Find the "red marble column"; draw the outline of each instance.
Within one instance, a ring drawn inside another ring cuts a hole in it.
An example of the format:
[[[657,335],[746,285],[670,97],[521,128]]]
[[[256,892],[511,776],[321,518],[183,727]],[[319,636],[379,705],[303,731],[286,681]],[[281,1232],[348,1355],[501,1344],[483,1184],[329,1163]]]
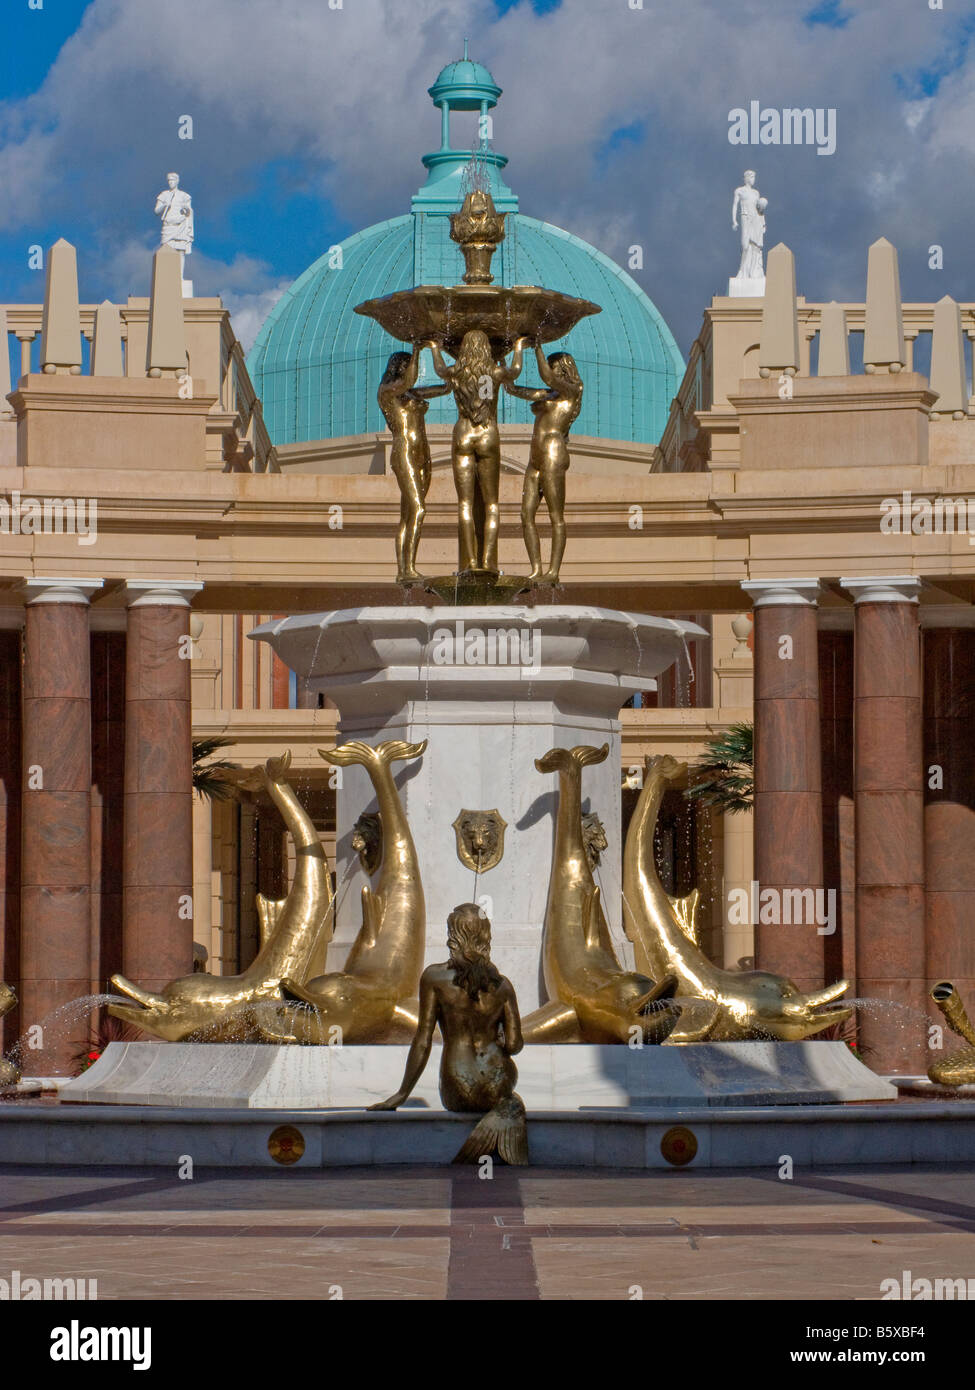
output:
[[[0,978],[20,993],[21,783],[21,705],[22,613],[13,613],[13,626],[0,628]],[[0,1051],[12,1046],[19,1035],[19,1006],[0,1023]]]
[[[192,843],[191,662],[188,597],[202,588],[201,584],[131,581],[126,585],[129,601],[126,652],[123,879],[124,883],[123,972],[133,982],[156,991],[171,979],[192,972],[193,924],[191,912],[193,882]]]
[[[122,629],[92,631],[91,640],[92,694],[92,789],[91,793],[92,905],[90,963],[92,992],[104,991],[112,974],[122,969],[122,955],[124,800],[126,635]],[[111,619],[125,616],[113,613]]]
[[[823,859],[818,644],[816,597],[820,586],[816,579],[746,581],[742,586],[754,599],[754,672],[755,748],[754,859],[759,890],[777,889],[778,920],[755,924],[756,967],[788,976],[804,991],[822,988],[824,980],[824,935],[820,935],[814,912],[804,911],[800,922],[785,923],[785,915],[795,916],[796,895],[785,890],[823,889]]]
[[[844,579],[839,582],[855,597],[854,764],[855,769],[857,990],[860,996],[908,1008],[860,1007],[859,1036],[869,1066],[880,1072],[918,1072],[927,1066],[924,975],[924,933],[925,929],[920,644],[917,595],[921,582],[911,577]]]
[[[952,979],[971,1009],[975,1002],[975,754],[972,747],[975,724],[975,631],[970,628],[929,628],[923,634],[924,680],[924,799],[926,907],[926,971],[928,988],[940,979]]]
[[[59,1006],[90,993],[90,856],[91,728],[88,597],[102,585],[97,581],[30,579],[24,585],[28,600],[25,615],[22,735],[21,1030],[43,1023],[43,1045],[25,1058],[25,1070],[35,1074],[70,1074],[77,1046],[87,1038],[87,1016],[49,1018]]]
[[[856,972],[855,949],[855,822],[853,758],[853,626],[848,630],[819,630],[820,697],[823,801],[823,849],[825,885],[836,890],[836,932],[824,937],[825,975],[828,984],[845,978],[855,985]]]

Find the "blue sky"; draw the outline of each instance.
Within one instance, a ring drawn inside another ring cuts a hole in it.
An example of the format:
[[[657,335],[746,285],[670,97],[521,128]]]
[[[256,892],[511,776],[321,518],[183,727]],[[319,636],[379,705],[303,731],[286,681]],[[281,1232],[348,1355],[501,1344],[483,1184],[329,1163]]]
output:
[[[246,342],[285,286],[332,244],[367,224],[403,213],[424,175],[419,156],[439,144],[439,120],[425,92],[441,66],[461,54],[464,36],[504,89],[495,119],[495,146],[510,156],[507,174],[524,211],[568,228],[625,265],[631,244],[644,247],[644,267],[634,275],[665,315],[685,353],[698,328],[703,307],[737,268],[737,244],[730,225],[731,194],[747,165],[769,200],[768,245],[784,240],[797,252],[800,291],[810,298],[862,298],[867,244],[885,234],[899,247],[904,298],[975,300],[975,264],[970,252],[975,180],[975,0],[948,0],[939,12],[923,0],[717,0],[492,0],[344,0],[341,12],[315,0],[80,0],[5,0],[0,27],[4,81],[0,99],[0,269],[4,302],[40,300],[41,275],[27,269],[28,247],[65,236],[78,246],[82,296],[88,301],[145,293],[158,227],[151,206],[172,167],[195,198],[198,243],[191,264],[197,293],[222,293]],[[837,154],[822,158],[813,148],[729,145],[728,112],[755,99],[763,106],[836,108]],[[927,248],[944,245],[945,270],[929,271]],[[177,139],[178,118],[193,115],[194,139]]]

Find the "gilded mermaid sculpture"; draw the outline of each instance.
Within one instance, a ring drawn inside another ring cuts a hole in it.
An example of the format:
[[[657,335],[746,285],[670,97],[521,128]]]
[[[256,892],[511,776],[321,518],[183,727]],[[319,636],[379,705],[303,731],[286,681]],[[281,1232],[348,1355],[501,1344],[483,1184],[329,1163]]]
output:
[[[424,421],[428,399],[448,393],[450,386],[416,387],[421,344],[415,344],[412,353],[399,351],[391,354],[378,390],[378,404],[393,437],[390,463],[401,493],[400,518],[396,535],[397,583],[408,584],[418,582],[420,577],[416,567],[416,558],[425,511],[424,505],[430,482],[431,462]]]
[[[565,510],[565,477],[569,464],[568,434],[581,409],[583,386],[574,358],[565,351],[545,356],[537,342],[535,348],[539,373],[544,384],[543,388],[528,388],[506,383],[505,389],[511,394],[531,402],[535,420],[523,490],[521,513],[524,540],[531,564],[530,579],[536,583],[557,585],[566,541]],[[541,497],[546,501],[552,532],[551,556],[547,570],[543,568],[536,517]]]
[[[496,1150],[508,1164],[528,1163],[525,1108],[514,1089],[518,1072],[512,1058],[524,1045],[515,991],[508,979],[500,975],[490,958],[490,922],[477,905],[467,902],[456,907],[447,919],[449,960],[427,967],[420,980],[418,1026],[408,1054],[402,1085],[394,1095],[368,1109],[394,1111],[410,1096],[428,1061],[437,1025],[444,1039],[439,1082],[441,1101],[448,1111],[484,1114],[453,1161],[475,1163],[484,1155]]]
[[[464,334],[453,366],[447,364],[436,341],[430,342],[435,370],[453,392],[459,414],[452,434],[452,465],[459,506],[459,571],[498,573],[498,550],[500,467],[500,437],[497,418],[499,390],[514,381],[522,367],[522,341],[515,345],[510,366],[495,359],[488,334],[474,328]]]

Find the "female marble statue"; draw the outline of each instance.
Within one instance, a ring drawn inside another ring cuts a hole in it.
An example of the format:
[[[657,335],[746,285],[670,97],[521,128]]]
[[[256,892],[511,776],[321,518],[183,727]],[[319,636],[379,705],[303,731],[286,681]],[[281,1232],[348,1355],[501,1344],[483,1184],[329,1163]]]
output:
[[[416,567],[416,557],[425,510],[424,504],[430,481],[431,462],[424,420],[428,398],[444,395],[450,390],[449,386],[416,388],[421,344],[415,344],[412,353],[400,351],[391,354],[378,390],[378,403],[393,437],[390,463],[401,492],[400,519],[396,536],[397,582],[412,583],[421,579]]]
[[[474,328],[464,334],[454,364],[448,367],[436,342],[430,342],[435,370],[453,392],[459,414],[452,436],[452,463],[459,508],[459,570],[497,573],[500,467],[500,439],[497,418],[499,388],[513,382],[521,370],[521,342],[516,345],[510,367],[495,359],[488,334]]]
[[[557,585],[565,544],[565,476],[569,463],[568,433],[581,408],[583,385],[573,357],[567,352],[552,353],[547,359],[537,343],[535,351],[543,388],[526,388],[508,384],[505,388],[513,395],[531,401],[535,420],[524,484],[521,511],[524,539],[532,566],[530,578],[536,582]],[[552,545],[550,562],[547,572],[542,567],[539,537],[535,521],[541,495],[545,498],[552,526]]]
[[[737,278],[764,279],[763,249],[766,223],[764,213],[768,203],[755,187],[756,171],[746,170],[744,174],[744,184],[735,190],[733,205],[733,229],[740,229],[741,259]]]
[[[476,904],[468,903],[457,906],[447,919],[449,961],[427,967],[420,979],[418,1027],[409,1051],[402,1085],[394,1095],[368,1109],[394,1110],[404,1103],[417,1083],[429,1058],[437,1024],[443,1039],[439,1094],[446,1110],[485,1114],[453,1161],[474,1162],[496,1148],[505,1162],[523,1164],[528,1162],[525,1109],[514,1089],[518,1072],[511,1057],[522,1049],[521,1023],[514,988],[490,960],[490,922]]]

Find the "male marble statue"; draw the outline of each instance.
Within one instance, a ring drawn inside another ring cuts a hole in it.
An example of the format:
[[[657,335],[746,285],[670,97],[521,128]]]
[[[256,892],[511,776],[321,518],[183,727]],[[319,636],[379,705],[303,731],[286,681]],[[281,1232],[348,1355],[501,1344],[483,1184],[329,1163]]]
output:
[[[735,190],[732,213],[732,227],[740,232],[741,258],[738,272],[729,285],[729,295],[760,294],[764,292],[764,274],[763,251],[766,224],[764,214],[767,207],[767,199],[763,198],[755,186],[756,173],[752,169],[744,172],[744,184]]]
[[[185,256],[191,253],[194,236],[194,218],[191,195],[179,188],[179,175],[171,171],[167,176],[167,187],[158,195],[154,211],[161,219],[161,244],[179,252],[181,257],[181,273],[184,274]]]

